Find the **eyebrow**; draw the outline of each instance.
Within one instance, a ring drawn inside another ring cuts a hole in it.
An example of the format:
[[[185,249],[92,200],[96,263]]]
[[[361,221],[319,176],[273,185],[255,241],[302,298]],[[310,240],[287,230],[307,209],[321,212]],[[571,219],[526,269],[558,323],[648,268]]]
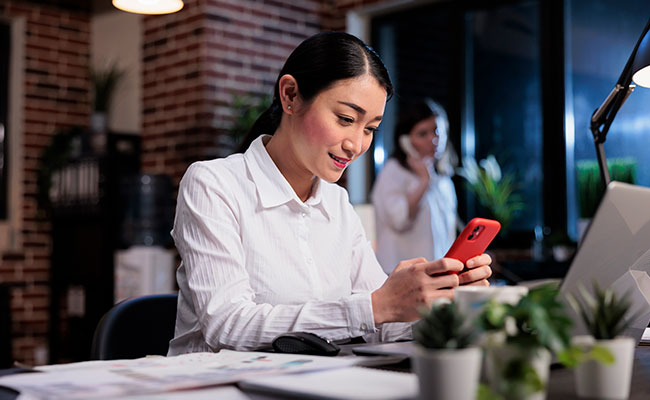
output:
[[[353,103],[346,102],[342,101],[338,101],[338,103],[345,105],[352,108],[353,109],[359,113],[359,114],[364,115],[366,114],[366,110],[359,106]],[[378,121],[382,120],[382,116],[378,116],[373,119]]]

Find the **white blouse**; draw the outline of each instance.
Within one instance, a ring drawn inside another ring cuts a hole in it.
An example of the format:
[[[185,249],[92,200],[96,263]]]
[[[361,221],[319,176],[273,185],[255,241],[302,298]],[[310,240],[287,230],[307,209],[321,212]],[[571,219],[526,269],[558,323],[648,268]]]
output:
[[[435,260],[443,257],[455,239],[456,233],[457,200],[453,183],[450,177],[436,174],[432,167],[430,171],[430,185],[419,203],[419,208],[414,218],[409,218],[407,194],[416,189],[419,184],[419,179],[414,173],[400,165],[396,159],[389,158],[376,180],[371,195],[375,211],[375,221],[377,240],[377,257],[385,272],[390,273],[396,266],[399,261],[423,256],[428,260]]]
[[[180,183],[174,227],[171,233],[183,261],[177,271],[179,298],[175,336],[170,342],[169,355],[222,349],[251,350],[268,346],[275,336],[288,331],[310,331],[332,340],[363,336],[367,341],[392,340],[410,337],[410,323],[393,323],[375,327],[371,303],[371,292],[379,288],[386,278],[365,235],[360,221],[349,202],[347,192],[337,185],[317,179],[310,198],[305,203],[300,200],[269,156],[260,136],[244,154],[236,154],[226,158],[194,163],[188,169]]]

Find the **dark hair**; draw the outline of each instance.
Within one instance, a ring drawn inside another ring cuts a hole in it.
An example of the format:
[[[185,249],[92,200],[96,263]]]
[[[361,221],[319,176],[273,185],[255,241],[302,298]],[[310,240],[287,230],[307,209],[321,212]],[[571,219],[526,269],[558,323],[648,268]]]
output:
[[[298,88],[301,98],[308,103],[315,98],[318,94],[330,87],[338,81],[356,77],[369,73],[386,89],[388,99],[392,96],[393,90],[389,75],[383,63],[376,52],[357,37],[343,32],[324,32],[312,36],[303,41],[289,56],[279,74],[275,84],[272,104],[255,122],[250,130],[239,146],[238,152],[244,152],[256,138],[263,134],[273,134],[278,127],[282,117],[282,110],[279,91],[279,79],[286,74],[292,75],[298,83]]]
[[[399,137],[402,135],[408,135],[416,124],[423,120],[427,119],[433,116],[437,117],[438,116],[427,103],[425,100],[420,100],[409,105],[408,104],[403,106],[404,111],[400,112],[397,121],[394,132],[394,150],[392,156],[394,158],[405,168],[410,170],[411,169],[406,160],[407,156],[399,143]]]

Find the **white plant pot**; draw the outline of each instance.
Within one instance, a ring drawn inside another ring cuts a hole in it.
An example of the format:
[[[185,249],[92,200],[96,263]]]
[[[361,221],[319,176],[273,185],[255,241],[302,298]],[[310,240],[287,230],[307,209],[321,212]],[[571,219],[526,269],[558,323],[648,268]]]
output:
[[[572,343],[586,350],[590,349],[595,345],[607,348],[615,358],[614,364],[604,364],[594,360],[587,361],[579,365],[575,371],[576,393],[580,397],[615,399],[625,399],[629,397],[634,357],[635,339],[631,337],[619,337],[609,340],[595,340],[592,336],[583,335],[572,338]]]
[[[486,351],[485,373],[488,384],[493,392],[502,395],[505,399],[530,400],[544,400],[546,397],[546,389],[550,371],[551,353],[546,349],[541,347],[526,349],[512,345],[505,344],[500,346],[488,347]],[[522,358],[525,362],[530,364],[537,374],[543,385],[543,390],[531,394],[515,393],[505,393],[506,383],[504,376],[505,370],[509,363],[518,358]]]
[[[427,349],[417,345],[411,360],[419,381],[419,399],[456,400],[475,400],[477,393],[482,355],[481,348],[439,350]]]

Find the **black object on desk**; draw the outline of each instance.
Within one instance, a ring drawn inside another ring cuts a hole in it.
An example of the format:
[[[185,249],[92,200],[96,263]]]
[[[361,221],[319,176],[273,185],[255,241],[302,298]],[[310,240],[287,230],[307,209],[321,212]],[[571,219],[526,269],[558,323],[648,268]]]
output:
[[[304,354],[327,356],[335,356],[340,352],[340,347],[328,339],[319,336],[309,332],[289,332],[280,335],[273,339],[272,344],[274,350],[279,353]]]

